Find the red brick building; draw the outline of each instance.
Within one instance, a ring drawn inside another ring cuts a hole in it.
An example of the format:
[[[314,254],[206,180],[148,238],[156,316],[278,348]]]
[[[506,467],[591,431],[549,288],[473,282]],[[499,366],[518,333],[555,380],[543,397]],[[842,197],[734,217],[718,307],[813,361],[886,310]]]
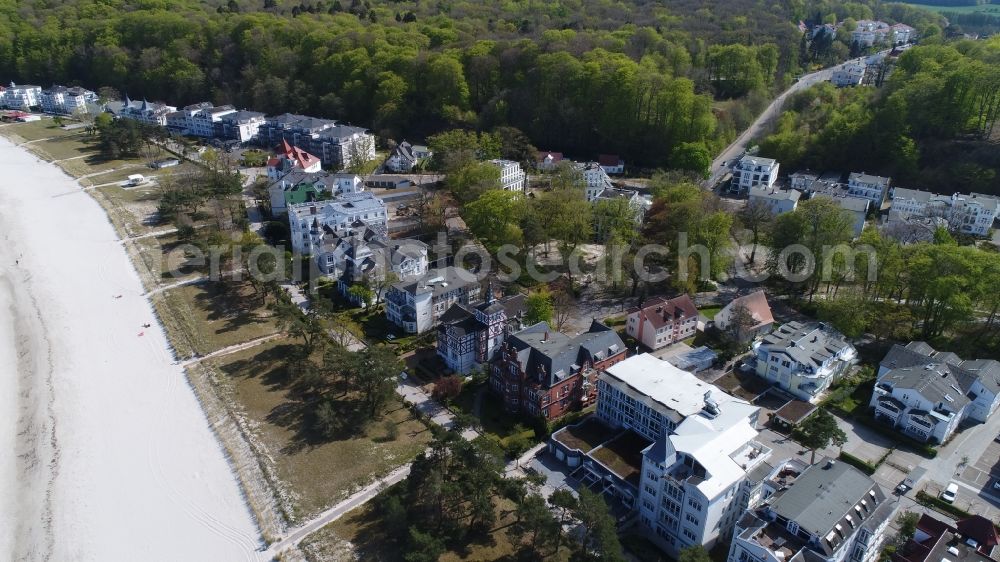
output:
[[[502,397],[506,410],[551,419],[557,418],[576,407],[594,403],[597,398],[596,376],[599,371],[625,359],[626,347],[615,331],[595,320],[587,332],[571,337],[553,330],[544,321],[509,336],[496,354],[491,364],[490,375],[491,390]]]

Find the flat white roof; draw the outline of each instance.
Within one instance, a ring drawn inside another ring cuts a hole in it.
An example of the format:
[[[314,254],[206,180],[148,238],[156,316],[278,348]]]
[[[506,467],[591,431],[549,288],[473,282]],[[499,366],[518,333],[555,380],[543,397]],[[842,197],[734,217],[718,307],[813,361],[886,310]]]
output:
[[[629,358],[606,369],[607,373],[622,381],[640,393],[676,411],[684,416],[690,416],[700,411],[704,405],[704,394],[712,390],[714,395],[721,392],[718,388],[697,378],[693,375],[649,354],[641,354]]]

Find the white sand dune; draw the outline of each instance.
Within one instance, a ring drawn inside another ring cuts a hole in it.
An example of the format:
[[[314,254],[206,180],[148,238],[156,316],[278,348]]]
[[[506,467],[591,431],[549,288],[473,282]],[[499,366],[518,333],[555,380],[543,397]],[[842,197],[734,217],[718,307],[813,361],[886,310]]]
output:
[[[101,207],[60,171],[0,137],[0,285],[0,452],[0,560],[104,561],[167,560],[239,561],[261,559],[259,534],[228,463],[180,367],[174,364],[164,333],[156,322],[136,272]]]

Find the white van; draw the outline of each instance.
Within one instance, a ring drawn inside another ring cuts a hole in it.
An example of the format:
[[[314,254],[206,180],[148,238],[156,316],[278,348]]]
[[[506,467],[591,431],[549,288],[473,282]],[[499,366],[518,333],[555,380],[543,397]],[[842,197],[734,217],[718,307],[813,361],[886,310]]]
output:
[[[137,186],[143,183],[145,180],[144,176],[140,174],[134,174],[128,176],[127,181],[127,186]]]
[[[951,480],[945,490],[941,495],[941,499],[950,503],[954,502],[956,498],[958,490],[958,484]]]

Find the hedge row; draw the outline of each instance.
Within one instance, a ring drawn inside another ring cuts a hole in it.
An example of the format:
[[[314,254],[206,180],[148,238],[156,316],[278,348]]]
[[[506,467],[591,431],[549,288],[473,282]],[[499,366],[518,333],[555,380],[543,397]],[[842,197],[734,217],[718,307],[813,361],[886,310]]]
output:
[[[916,495],[917,502],[929,507],[935,508],[941,511],[954,516],[959,519],[969,518],[972,514],[940,498],[930,495],[923,491],[918,491]]]
[[[874,474],[876,471],[876,466],[864,460],[842,451],[838,458],[842,461],[870,475]]]

